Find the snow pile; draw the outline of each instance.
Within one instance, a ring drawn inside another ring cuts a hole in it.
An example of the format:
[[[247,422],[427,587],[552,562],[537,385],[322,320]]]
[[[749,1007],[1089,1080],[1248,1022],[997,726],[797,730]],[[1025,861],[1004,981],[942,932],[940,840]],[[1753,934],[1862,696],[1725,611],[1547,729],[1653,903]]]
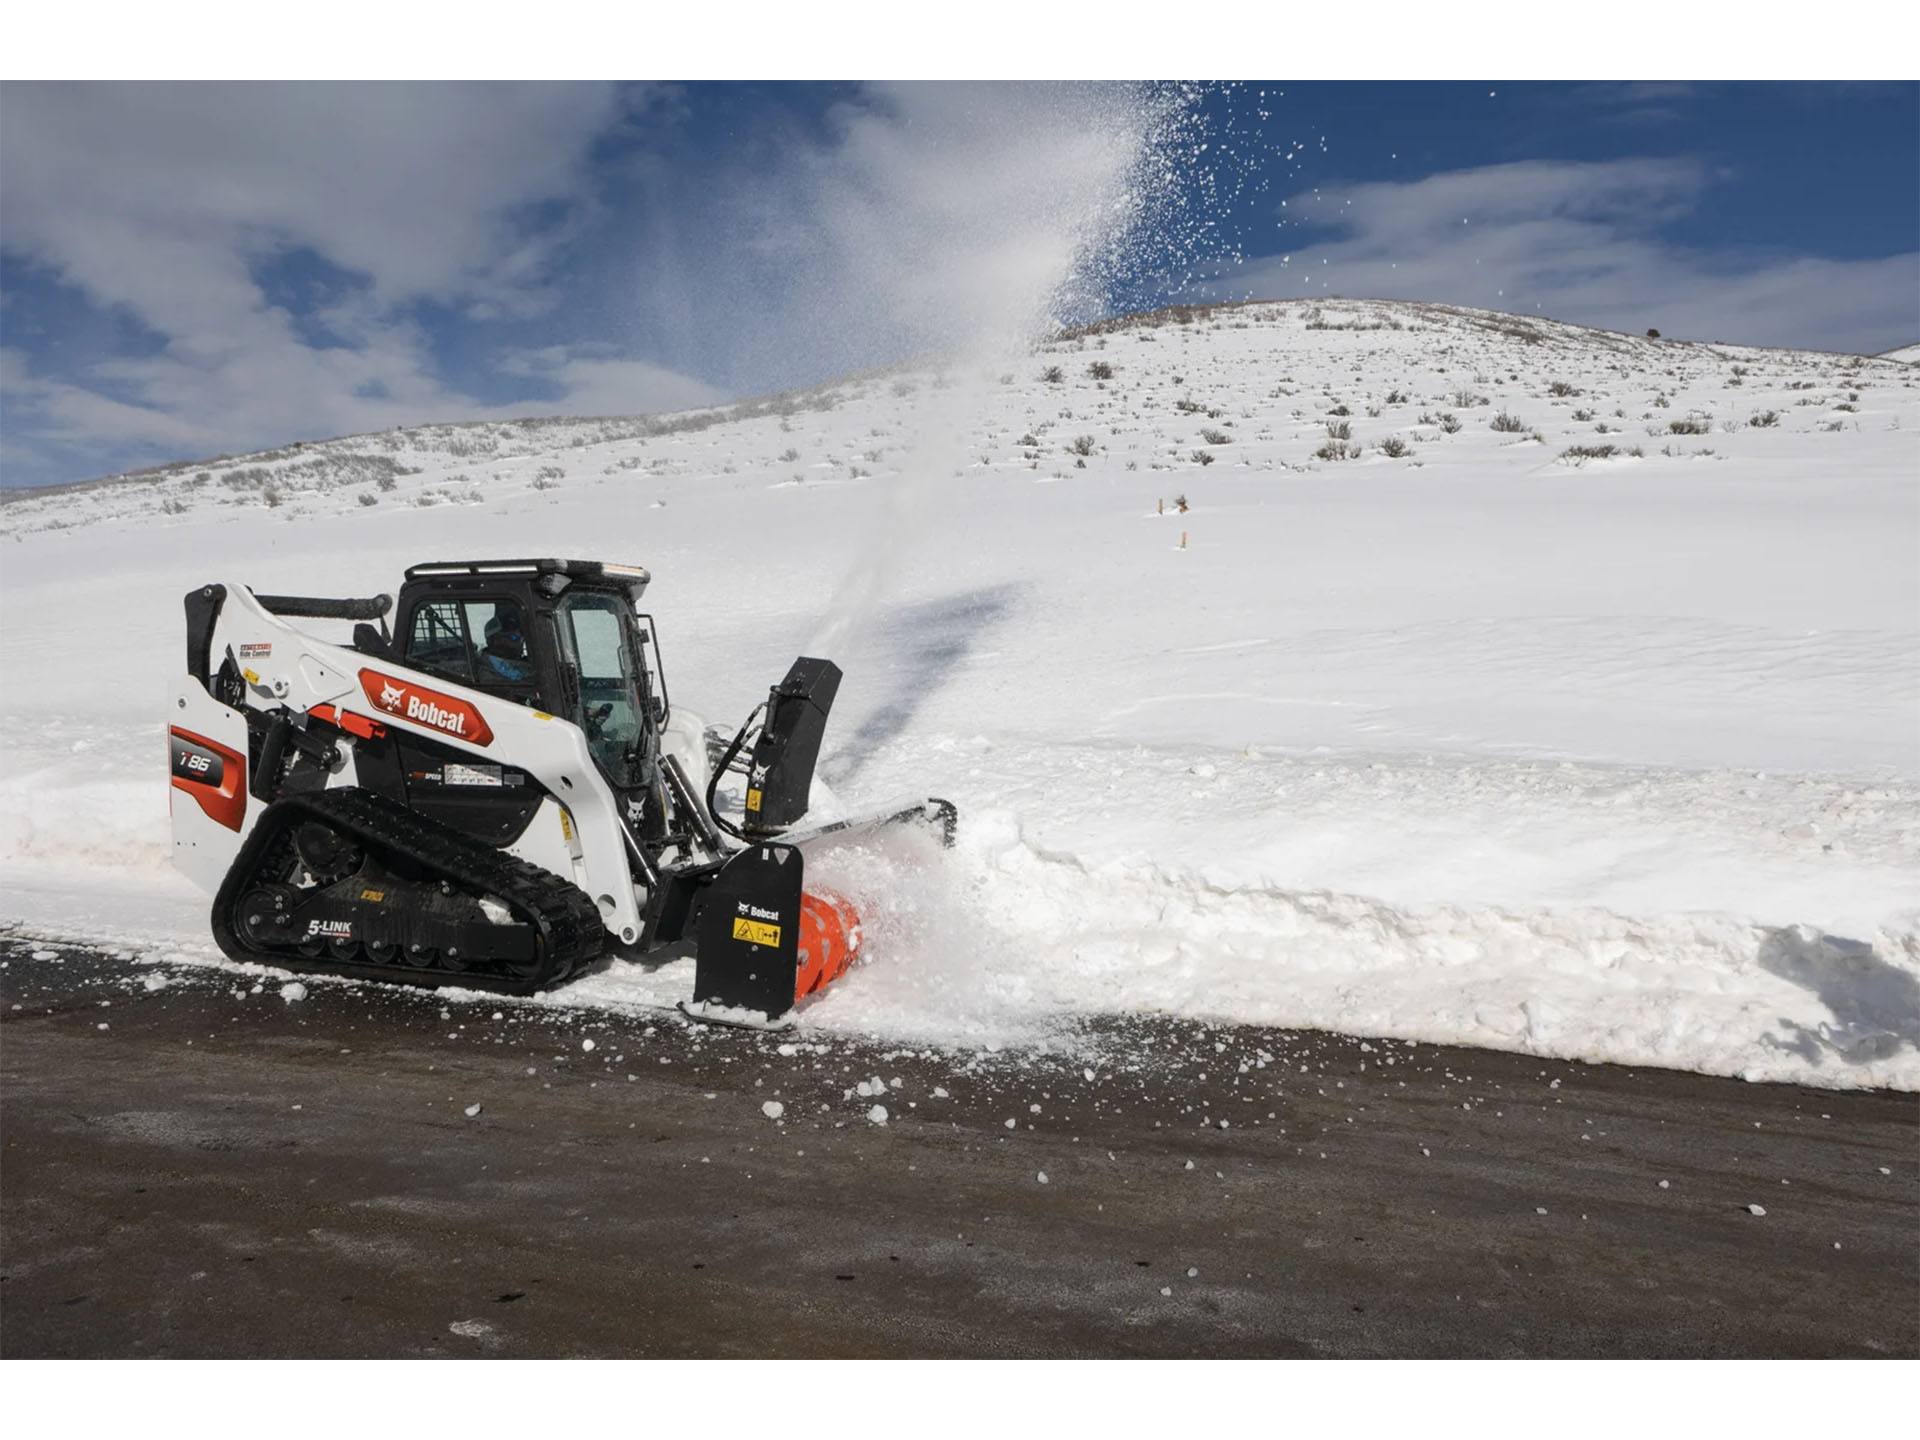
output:
[[[391,591],[409,562],[508,553],[572,553],[649,564],[673,694],[718,721],[742,714],[822,634],[846,673],[821,769],[849,804],[931,792],[960,805],[961,848],[945,859],[891,850],[821,857],[818,871],[864,904],[871,961],[801,1013],[800,1025],[961,1042],[1043,1040],[1091,1012],[1148,1011],[1346,1030],[1829,1084],[1920,1086],[1920,579],[1910,553],[1920,514],[1920,374],[1896,361],[1648,341],[1516,317],[1411,304],[1320,301],[1172,313],[1088,329],[1013,361],[900,370],[750,405],[664,418],[438,427],[330,442],[1,504],[0,737],[0,918],[205,957],[205,900],[168,870],[162,700],[181,651],[180,596],[214,578],[297,594]],[[686,963],[607,966],[566,991],[572,1004],[667,1005],[691,993]],[[779,541],[742,561],[747,530]]]

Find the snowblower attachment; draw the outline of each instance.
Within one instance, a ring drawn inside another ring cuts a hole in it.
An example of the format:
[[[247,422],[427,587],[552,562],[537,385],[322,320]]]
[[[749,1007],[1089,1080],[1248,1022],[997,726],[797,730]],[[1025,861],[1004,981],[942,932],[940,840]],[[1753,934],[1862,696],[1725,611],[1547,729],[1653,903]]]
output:
[[[859,917],[851,903],[838,896],[804,891],[804,857],[798,847],[769,841],[741,852],[730,860],[705,895],[698,931],[697,969],[694,998],[685,1011],[695,1018],[760,1027],[777,1025],[794,1004],[846,972],[860,947]]]
[[[714,825],[748,844],[726,861],[700,896],[694,997],[680,1008],[692,1018],[759,1028],[779,1027],[792,1006],[844,974],[860,951],[861,931],[858,909],[841,895],[804,890],[804,846],[818,842],[844,843],[889,826],[918,822],[936,830],[943,845],[952,845],[957,812],[949,802],[934,799],[907,802],[855,817],[798,830],[791,828],[806,816],[816,758],[842,672],[830,661],[801,656],[720,755],[708,786],[707,806]],[[714,808],[719,781],[728,771],[745,775],[742,822],[732,825]],[[735,761],[752,737],[751,757],[743,766]]]
[[[806,890],[804,847],[815,843],[856,841],[868,834],[895,826],[919,824],[931,830],[942,845],[951,847],[958,813],[943,799],[907,803],[754,844],[732,856],[704,890],[696,931],[696,971],[693,999],[679,1006],[689,1017],[709,1022],[767,1029],[787,1028],[792,1007],[845,974],[861,951],[862,936],[859,910],[849,899],[827,890]]]

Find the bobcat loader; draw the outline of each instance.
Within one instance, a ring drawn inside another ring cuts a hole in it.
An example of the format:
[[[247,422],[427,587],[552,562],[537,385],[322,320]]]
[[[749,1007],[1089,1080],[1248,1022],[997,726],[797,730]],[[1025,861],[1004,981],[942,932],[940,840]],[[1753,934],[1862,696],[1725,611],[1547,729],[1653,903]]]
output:
[[[606,954],[637,957],[691,945],[697,966],[687,1014],[724,1023],[783,1026],[795,1004],[847,971],[860,946],[860,917],[846,898],[805,888],[807,849],[905,824],[952,844],[955,807],[932,797],[805,828],[815,762],[841,672],[829,661],[801,657],[729,742],[673,712],[652,617],[637,610],[650,576],[642,567],[573,560],[531,559],[422,564],[407,569],[391,631],[392,598],[328,599],[254,594],[242,585],[209,584],[186,595],[186,670],[173,691],[168,732],[173,852],[178,867],[213,896],[212,931],[233,960],[412,984],[529,993],[560,984]],[[354,622],[348,645],[314,638],[290,620]],[[742,780],[738,811],[718,799],[723,776]]]

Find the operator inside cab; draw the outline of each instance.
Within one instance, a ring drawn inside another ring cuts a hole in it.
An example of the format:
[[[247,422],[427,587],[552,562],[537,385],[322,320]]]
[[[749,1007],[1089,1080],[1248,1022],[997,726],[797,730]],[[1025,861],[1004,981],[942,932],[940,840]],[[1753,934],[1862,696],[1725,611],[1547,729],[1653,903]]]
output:
[[[512,683],[524,683],[533,679],[533,668],[528,658],[521,614],[518,605],[502,603],[497,606],[494,617],[484,626],[485,646],[483,654],[484,663],[495,677]]]

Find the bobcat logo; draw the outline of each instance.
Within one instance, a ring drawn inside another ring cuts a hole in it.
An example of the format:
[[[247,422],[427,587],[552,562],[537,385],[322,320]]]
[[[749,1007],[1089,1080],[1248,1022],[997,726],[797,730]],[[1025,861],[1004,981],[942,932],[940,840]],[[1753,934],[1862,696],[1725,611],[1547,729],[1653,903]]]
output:
[[[358,673],[362,690],[371,706],[380,713],[433,729],[480,747],[492,744],[493,733],[485,718],[472,702],[455,695],[444,694],[406,679],[396,679],[372,669],[363,669]]]

